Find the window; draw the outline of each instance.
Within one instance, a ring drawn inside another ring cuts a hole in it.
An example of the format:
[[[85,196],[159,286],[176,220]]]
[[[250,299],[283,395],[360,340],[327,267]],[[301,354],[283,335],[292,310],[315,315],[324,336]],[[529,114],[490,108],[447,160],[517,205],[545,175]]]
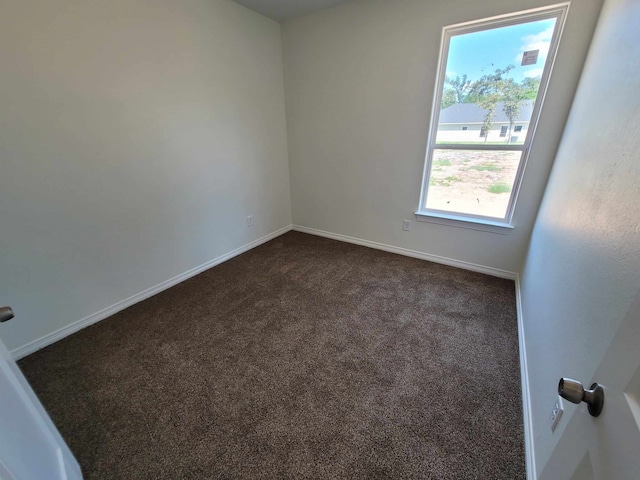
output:
[[[467,131],[468,129],[468,127],[467,126],[463,126],[462,129],[463,131]]]
[[[503,232],[511,228],[515,203],[541,108],[568,8],[568,3],[446,27],[443,30],[441,50],[426,158],[423,184],[417,219]],[[460,134],[458,129],[461,124],[471,126],[479,135]],[[524,130],[525,134],[513,135]]]

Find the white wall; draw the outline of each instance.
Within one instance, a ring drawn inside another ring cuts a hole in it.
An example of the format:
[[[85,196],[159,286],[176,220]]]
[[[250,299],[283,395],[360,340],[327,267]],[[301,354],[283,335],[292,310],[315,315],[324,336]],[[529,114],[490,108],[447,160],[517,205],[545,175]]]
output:
[[[516,229],[509,236],[428,223],[414,223],[412,232],[402,232],[402,219],[413,219],[418,205],[442,26],[532,8],[552,3],[541,0],[492,0],[477,2],[466,0],[433,1],[415,0],[357,0],[340,6],[283,24],[283,41],[288,133],[294,223],[300,225],[515,272],[520,270],[532,226],[588,47],[602,0],[575,0],[572,5],[536,141],[533,147],[515,215]]]
[[[465,141],[471,143],[498,142],[504,142],[506,145],[509,135],[509,123],[497,123],[496,121],[488,132],[486,138],[480,136],[482,128],[482,124],[439,124],[435,141],[439,142],[458,142]],[[514,123],[514,129],[519,126],[523,129],[518,132],[512,131],[510,136],[514,143],[518,141],[523,142],[526,137],[528,130],[529,122]],[[507,132],[505,136],[500,136],[501,130],[503,126],[507,128]],[[467,126],[467,130],[462,130],[463,126]]]
[[[549,415],[555,398],[558,379],[564,376],[575,378],[587,384],[595,380],[606,385],[607,379],[591,377],[640,288],[640,112],[637,96],[640,89],[640,4],[635,0],[606,0],[600,20],[533,233],[522,280],[522,299],[537,468],[540,473],[577,407],[565,401],[566,413],[554,434],[550,432]]]
[[[18,318],[0,327],[0,335],[10,349],[14,349],[291,223],[280,25],[227,0],[129,0],[91,1],[57,0],[47,2],[0,0],[0,305],[12,305]],[[247,214],[255,215],[255,227],[246,227]]]

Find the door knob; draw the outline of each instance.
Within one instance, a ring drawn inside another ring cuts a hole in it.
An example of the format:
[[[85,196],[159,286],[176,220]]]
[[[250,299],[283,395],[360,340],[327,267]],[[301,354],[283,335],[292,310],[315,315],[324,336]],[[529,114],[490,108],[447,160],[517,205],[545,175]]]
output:
[[[0,307],[0,323],[5,322],[14,318],[14,314],[11,308],[7,306],[8,307]]]
[[[573,403],[578,404],[583,401],[587,403],[589,412],[592,416],[597,417],[601,414],[604,402],[604,390],[602,386],[597,383],[593,383],[589,390],[584,389],[583,385],[578,381],[568,378],[561,378],[558,385],[558,394],[563,398]]]

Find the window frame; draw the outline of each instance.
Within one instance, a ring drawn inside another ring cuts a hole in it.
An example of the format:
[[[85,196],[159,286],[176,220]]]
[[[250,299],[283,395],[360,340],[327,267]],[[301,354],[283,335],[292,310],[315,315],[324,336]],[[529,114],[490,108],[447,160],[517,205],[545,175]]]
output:
[[[514,228],[513,221],[515,209],[531,147],[537,128],[563,31],[565,25],[570,3],[566,2],[559,4],[446,26],[442,30],[440,49],[426,153],[420,198],[416,214],[416,220],[489,231],[497,233],[507,233]],[[522,144],[489,145],[481,143],[475,144],[436,143],[447,62],[449,53],[450,41],[453,36],[460,35],[547,19],[556,18],[555,28],[550,42],[549,51],[543,69],[540,85],[525,138]],[[453,150],[502,151],[521,151],[521,156],[504,218],[502,218],[432,209],[426,208],[434,149]]]

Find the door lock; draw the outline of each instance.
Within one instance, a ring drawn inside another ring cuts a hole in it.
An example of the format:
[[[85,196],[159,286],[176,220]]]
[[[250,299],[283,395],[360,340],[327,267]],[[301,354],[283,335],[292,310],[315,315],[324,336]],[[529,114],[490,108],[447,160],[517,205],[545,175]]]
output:
[[[8,307],[0,307],[0,323],[5,322],[14,318],[14,314],[11,308],[7,306]]]
[[[592,416],[597,417],[601,414],[604,402],[604,388],[596,382],[591,385],[590,389],[586,390],[580,382],[569,378],[561,378],[558,385],[558,394],[563,398],[575,404],[580,404],[583,400],[588,406],[588,411]]]

